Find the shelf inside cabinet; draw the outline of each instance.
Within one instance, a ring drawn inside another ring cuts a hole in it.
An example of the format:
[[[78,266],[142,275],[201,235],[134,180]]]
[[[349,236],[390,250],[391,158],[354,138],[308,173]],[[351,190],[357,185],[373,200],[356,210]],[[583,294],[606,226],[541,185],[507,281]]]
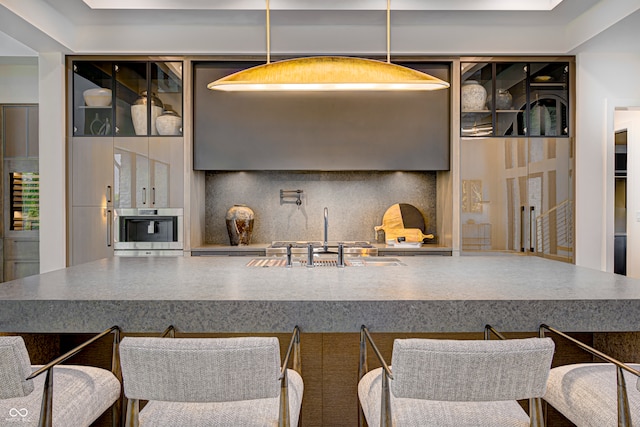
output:
[[[566,87],[566,83],[562,82],[546,82],[542,83],[538,82],[532,82],[529,87],[536,88],[564,88]]]

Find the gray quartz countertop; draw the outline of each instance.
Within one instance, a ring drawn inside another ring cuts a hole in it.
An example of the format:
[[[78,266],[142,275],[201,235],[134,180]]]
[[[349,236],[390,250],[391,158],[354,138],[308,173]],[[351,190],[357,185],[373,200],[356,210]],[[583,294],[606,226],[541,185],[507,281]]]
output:
[[[544,322],[569,331],[636,331],[640,322],[640,280],[534,257],[514,256],[399,257],[405,266],[369,267],[264,268],[246,267],[247,257],[115,257],[0,284],[0,332],[95,332],[117,323],[126,331],[162,331],[169,323],[186,332],[286,332],[297,323],[306,332],[356,332],[362,323],[374,331],[399,332],[458,332],[481,331],[486,322],[506,331],[534,331],[539,323]]]

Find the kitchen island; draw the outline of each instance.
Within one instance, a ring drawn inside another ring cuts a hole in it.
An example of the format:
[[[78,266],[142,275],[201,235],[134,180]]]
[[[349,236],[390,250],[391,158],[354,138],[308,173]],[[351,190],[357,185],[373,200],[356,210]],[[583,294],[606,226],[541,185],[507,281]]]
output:
[[[487,322],[504,331],[531,332],[542,322],[570,331],[636,331],[640,322],[640,280],[529,256],[400,257],[403,266],[287,268],[277,267],[264,268],[246,267],[249,257],[140,257],[114,257],[0,284],[0,331],[62,333],[96,332],[116,323],[126,331],[157,332],[174,323],[183,332],[289,332],[296,323],[305,333],[357,332],[362,323],[377,332],[461,332],[480,331]]]

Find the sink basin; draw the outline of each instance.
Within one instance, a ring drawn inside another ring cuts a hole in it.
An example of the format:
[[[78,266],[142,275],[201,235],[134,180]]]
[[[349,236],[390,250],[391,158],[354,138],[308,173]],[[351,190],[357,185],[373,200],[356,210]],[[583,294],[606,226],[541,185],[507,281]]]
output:
[[[386,266],[405,266],[406,264],[402,263],[399,259],[395,258],[385,257],[359,257],[357,258],[349,259],[350,265],[356,267]]]
[[[396,258],[371,256],[365,257],[349,257],[345,258],[345,266],[350,267],[394,266],[404,266],[406,265]],[[252,259],[245,265],[248,267],[286,267],[286,258],[280,257],[261,257]],[[314,267],[330,267],[337,268],[337,259],[334,257],[316,257],[314,260]],[[306,267],[307,263],[306,258],[298,257],[294,257],[292,261],[292,267]]]

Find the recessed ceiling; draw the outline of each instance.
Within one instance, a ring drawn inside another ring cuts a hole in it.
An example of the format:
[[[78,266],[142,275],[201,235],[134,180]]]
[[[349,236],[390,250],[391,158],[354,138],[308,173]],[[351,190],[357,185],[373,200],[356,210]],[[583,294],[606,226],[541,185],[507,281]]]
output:
[[[0,0],[0,27],[2,31],[35,52],[60,51],[71,54],[243,54],[252,55],[265,53],[265,0],[34,0],[18,2],[14,0]],[[623,0],[391,0],[392,53],[418,55],[545,55],[568,54],[640,9],[640,3]],[[270,0],[273,52],[280,55],[313,54],[377,55],[385,51],[386,0]]]
[[[83,0],[84,3],[92,9],[129,10],[265,10],[266,0],[246,0],[224,1],[196,0]],[[391,2],[393,10],[436,10],[461,11],[465,10],[514,11],[552,10],[564,0],[395,0]],[[386,2],[382,0],[370,0],[355,2],[308,0],[276,0],[270,2],[270,8],[274,10],[377,10],[386,10]]]

